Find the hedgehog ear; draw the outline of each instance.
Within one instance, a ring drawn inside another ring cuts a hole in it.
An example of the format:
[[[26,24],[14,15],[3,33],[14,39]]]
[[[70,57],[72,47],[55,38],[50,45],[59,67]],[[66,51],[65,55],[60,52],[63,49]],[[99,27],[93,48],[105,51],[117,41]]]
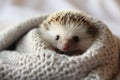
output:
[[[42,26],[45,30],[49,30],[48,24],[47,23],[43,23]]]
[[[92,25],[93,26],[89,26],[87,32],[92,35],[93,35],[94,38],[97,34],[98,30],[98,28],[96,26]]]

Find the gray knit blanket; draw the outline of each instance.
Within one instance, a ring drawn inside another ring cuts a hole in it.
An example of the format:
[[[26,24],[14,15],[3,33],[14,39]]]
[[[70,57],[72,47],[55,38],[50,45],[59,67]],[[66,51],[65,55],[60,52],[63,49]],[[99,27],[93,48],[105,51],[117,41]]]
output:
[[[18,24],[13,25],[3,28],[2,29],[0,33],[0,80],[119,80],[119,74],[116,78],[116,76],[119,72],[119,52],[120,46],[119,39],[112,34],[112,33],[104,23],[96,19],[91,17],[91,20],[96,27],[98,27],[99,32],[95,40],[91,46],[86,52],[81,55],[77,56],[69,56],[61,54],[59,54],[53,50],[48,46],[46,42],[41,39],[38,29],[38,25],[42,23],[49,15],[45,15],[43,16],[39,16],[28,19],[18,23]]]

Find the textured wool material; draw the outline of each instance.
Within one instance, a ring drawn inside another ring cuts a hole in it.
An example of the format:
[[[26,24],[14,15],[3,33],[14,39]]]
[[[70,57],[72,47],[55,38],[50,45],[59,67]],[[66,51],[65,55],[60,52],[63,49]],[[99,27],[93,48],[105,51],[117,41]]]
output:
[[[40,34],[38,30],[38,25],[42,23],[45,20],[47,16],[37,16],[39,17],[34,17],[32,18],[19,23],[19,24],[9,26],[6,28],[1,30],[0,35],[0,80],[115,80],[114,78],[117,74],[119,71],[119,55],[120,43],[119,39],[112,34],[112,33],[104,23],[94,18],[90,17],[93,24],[98,28],[98,32],[97,36],[95,40],[88,50],[81,55],[77,56],[69,56],[61,54],[59,54],[53,50],[49,46],[46,42],[41,39]],[[116,80],[120,80],[117,76]],[[14,48],[12,49],[9,48]]]

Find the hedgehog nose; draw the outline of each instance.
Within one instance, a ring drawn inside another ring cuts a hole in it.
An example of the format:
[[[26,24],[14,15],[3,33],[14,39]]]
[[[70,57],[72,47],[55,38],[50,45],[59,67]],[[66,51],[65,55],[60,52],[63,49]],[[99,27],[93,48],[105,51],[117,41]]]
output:
[[[69,49],[69,45],[68,44],[64,44],[62,47],[63,50],[68,50]]]

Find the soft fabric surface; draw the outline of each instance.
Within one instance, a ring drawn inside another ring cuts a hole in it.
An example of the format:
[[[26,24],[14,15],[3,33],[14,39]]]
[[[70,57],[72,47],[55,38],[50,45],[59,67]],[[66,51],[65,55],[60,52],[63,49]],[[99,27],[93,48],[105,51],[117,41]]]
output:
[[[113,33],[119,36],[120,36],[119,29],[120,31],[120,26],[119,28],[120,22],[120,0],[49,0],[51,1],[45,0],[30,0],[32,1],[26,0],[0,0],[0,23],[4,24],[15,23],[13,22],[18,21],[30,16],[42,14],[46,13],[50,13],[61,10],[75,9],[84,11],[91,15],[92,15],[100,19],[106,23],[110,29],[111,29]]]
[[[118,72],[119,64],[118,59],[119,61],[119,42],[118,38],[115,37],[107,27],[106,25],[96,19],[91,18],[92,21],[95,26],[98,27],[99,31],[97,36],[94,42],[90,48],[82,55],[76,56],[72,56],[62,55],[57,53],[48,46],[46,42],[42,41],[38,30],[37,27],[47,16],[37,16],[39,17],[34,17],[32,18],[19,23],[20,24],[13,25],[1,30],[0,37],[0,80],[116,80],[112,78],[114,78]],[[15,49],[11,50],[9,49],[15,44],[16,44]]]

